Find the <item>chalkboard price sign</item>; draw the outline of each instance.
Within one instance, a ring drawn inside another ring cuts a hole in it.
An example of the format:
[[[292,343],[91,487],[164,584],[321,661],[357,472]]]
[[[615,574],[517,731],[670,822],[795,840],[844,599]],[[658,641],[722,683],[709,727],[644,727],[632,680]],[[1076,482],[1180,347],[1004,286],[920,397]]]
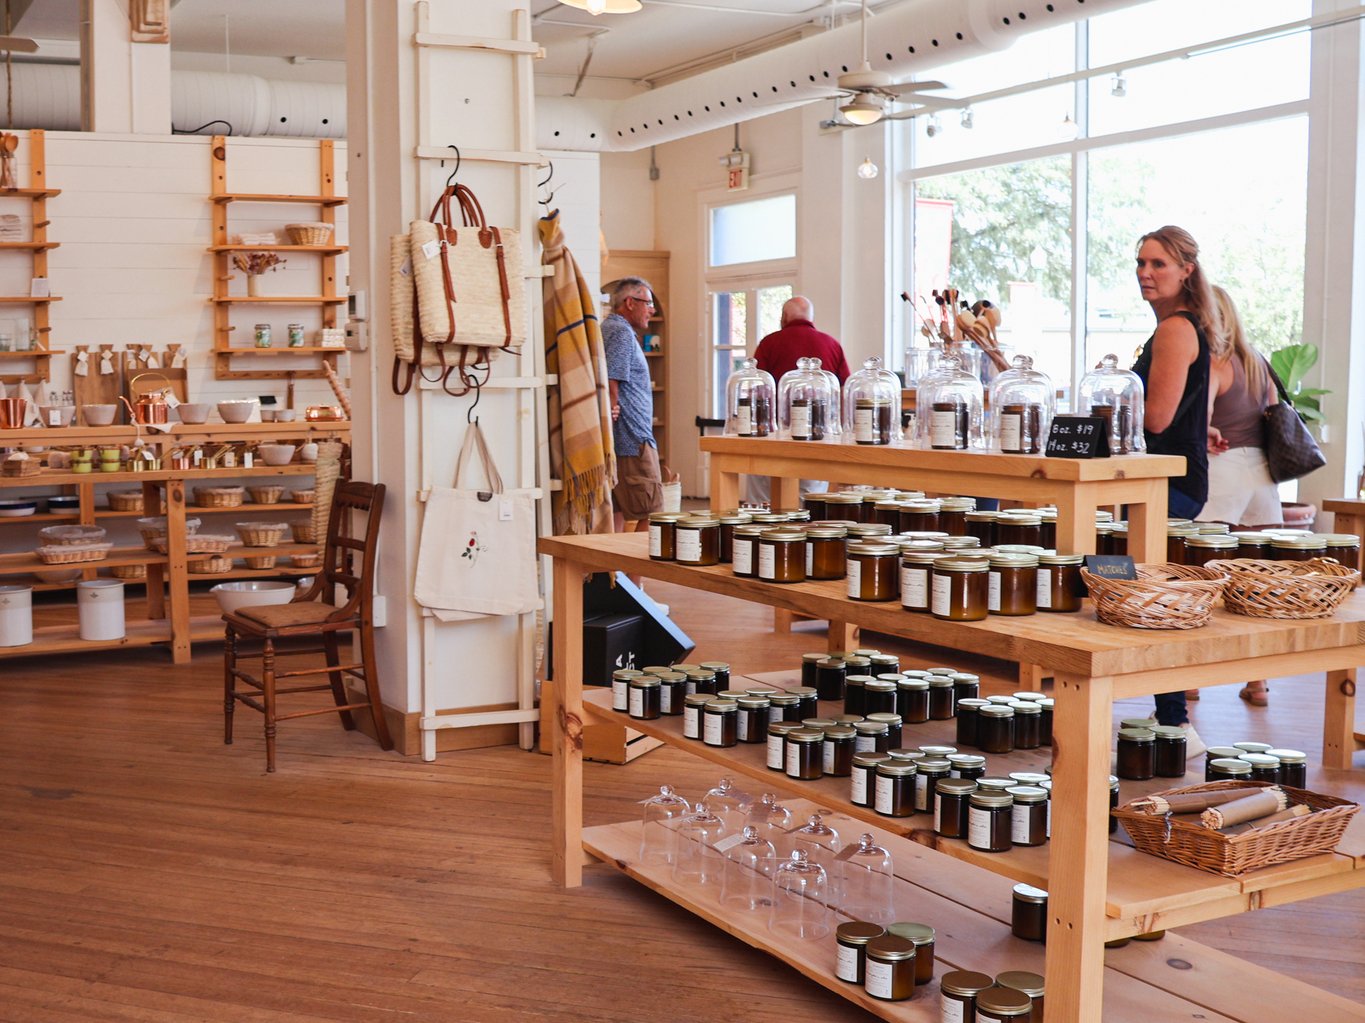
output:
[[[1108,422],[1104,417],[1058,415],[1053,418],[1047,441],[1045,454],[1049,457],[1070,458],[1103,458],[1109,456],[1108,435]]]
[[[1104,578],[1126,580],[1136,580],[1137,576],[1135,563],[1132,557],[1121,555],[1086,555],[1084,559],[1085,568],[1093,574]]]

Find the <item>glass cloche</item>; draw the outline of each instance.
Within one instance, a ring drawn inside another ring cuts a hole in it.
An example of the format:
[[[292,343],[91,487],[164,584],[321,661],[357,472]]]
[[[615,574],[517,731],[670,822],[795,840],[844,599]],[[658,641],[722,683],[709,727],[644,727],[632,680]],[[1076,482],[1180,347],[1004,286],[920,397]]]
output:
[[[844,428],[858,444],[885,445],[902,440],[901,417],[901,386],[898,376],[883,368],[881,357],[871,357],[864,361],[862,369],[850,375],[844,385],[842,395]]]
[[[797,360],[797,368],[783,375],[778,386],[779,426],[783,433],[792,440],[820,440],[840,434],[840,395],[837,377],[821,368],[821,359],[806,357]]]
[[[979,378],[966,371],[956,357],[945,355],[940,361],[937,371],[922,379],[917,390],[917,421],[920,446],[937,449],[964,450],[982,446],[983,387]]]
[[[1055,387],[1047,374],[1033,368],[1032,357],[1018,354],[1012,361],[1012,368],[1001,373],[991,384],[992,432],[992,446],[1005,453],[1026,454],[1042,454],[1055,408]]]
[[[1086,374],[1079,383],[1075,408],[1076,414],[1104,417],[1109,424],[1109,447],[1111,455],[1145,452],[1144,427],[1144,387],[1140,378],[1133,372],[1119,368],[1117,356],[1110,354],[1103,357],[1098,368]]]
[[[764,438],[775,431],[776,385],[772,375],[758,368],[756,359],[746,357],[728,378],[726,387],[727,397],[725,435]]]

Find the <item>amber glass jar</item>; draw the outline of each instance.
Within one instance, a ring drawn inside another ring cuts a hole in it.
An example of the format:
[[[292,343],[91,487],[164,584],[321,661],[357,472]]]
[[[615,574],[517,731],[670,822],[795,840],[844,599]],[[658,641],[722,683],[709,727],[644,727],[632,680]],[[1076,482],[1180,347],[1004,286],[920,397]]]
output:
[[[870,718],[873,714],[882,713],[895,713],[897,689],[897,683],[876,678],[872,678],[864,682],[863,706],[864,716]]]
[[[936,786],[939,781],[949,779],[951,764],[946,758],[927,756],[916,762],[917,772],[915,782],[915,811],[922,813],[936,814],[936,803],[937,795]]]
[[[811,517],[812,522],[827,519],[826,508],[826,500],[827,494],[823,492],[803,494],[801,498],[802,507]]]
[[[775,694],[769,697],[770,709],[770,721],[782,721],[799,723],[804,718],[799,697],[795,696],[788,692]]]
[[[629,679],[628,706],[628,713],[631,718],[643,720],[655,720],[661,716],[661,695],[660,682],[655,676],[641,675]]]
[[[757,551],[757,577],[764,581],[779,583],[797,583],[805,581],[806,555],[806,537],[804,531],[784,528],[778,528],[763,531],[758,540]]]
[[[867,522],[875,524],[884,524],[890,526],[893,533],[898,531],[901,505],[901,501],[894,499],[887,499],[874,502],[870,511],[866,514]]]
[[[687,695],[686,676],[683,672],[667,671],[655,673],[660,683],[660,705],[661,713],[666,716],[677,716],[683,713],[684,700]]]
[[[1041,546],[1041,515],[1036,512],[1018,511],[1006,511],[999,513],[995,523],[995,546],[1006,545],[1024,545]]]
[[[942,504],[936,499],[921,499],[904,502],[900,507],[899,524],[898,533],[941,531],[940,513]]]
[[[815,669],[815,686],[820,700],[842,701],[845,697],[846,662],[841,658],[825,657],[817,662]]]
[[[871,752],[885,753],[891,748],[889,725],[885,722],[862,720],[854,723],[855,735],[855,751],[861,753]]]
[[[845,573],[845,540],[847,536],[847,527],[819,525],[809,527],[806,531],[806,576],[811,579],[824,580],[843,578]]]
[[[1047,840],[1047,790],[1034,785],[1018,785],[1007,790],[1014,800],[1011,819],[1012,841],[1013,845],[1038,846],[1045,844]]]
[[[968,824],[968,843],[974,849],[987,852],[1004,852],[1012,848],[1012,814],[1013,798],[1008,792],[991,792],[978,790],[970,796]]]
[[[1185,564],[1193,566],[1203,566],[1213,560],[1234,558],[1238,556],[1238,541],[1230,535],[1208,534],[1199,534],[1185,538],[1186,556]]]
[[[1284,748],[1277,748],[1268,751],[1268,755],[1276,757],[1280,762],[1280,783],[1291,787],[1306,788],[1306,754],[1302,751]]]
[[[1117,774],[1119,778],[1131,780],[1149,780],[1155,775],[1155,734],[1152,729],[1138,728],[1124,728],[1119,730],[1117,746]]]
[[[846,561],[847,595],[852,600],[875,602],[895,600],[897,596],[899,560],[899,549],[893,544],[870,542],[848,544]]]
[[[850,776],[855,748],[856,730],[850,726],[836,724],[823,730],[822,765],[823,774],[831,776],[844,777]]]
[[[687,690],[689,694],[700,693],[711,695],[718,695],[719,689],[715,673],[698,666],[688,666],[683,673],[686,679]]]
[[[861,984],[865,983],[866,945],[872,939],[881,936],[886,932],[881,925],[862,921],[849,921],[840,924],[836,930],[836,977],[847,982]]]
[[[1280,759],[1268,753],[1244,753],[1239,758],[1252,766],[1251,779],[1255,781],[1276,784],[1280,783]],[[636,684],[636,680],[632,682],[632,688]]]
[[[1040,509],[1041,525],[1041,546],[1048,550],[1055,550],[1057,546],[1057,512],[1055,508]]]
[[[1101,531],[1097,528],[1097,553],[1114,556],[1127,555],[1127,522],[1111,522],[1105,530]]]
[[[916,953],[915,962],[915,986],[921,986],[933,980],[935,957],[935,932],[933,927],[925,924],[906,922],[895,922],[887,927],[888,933],[907,939],[914,944]]]
[[[1083,561],[1083,555],[1043,554],[1038,556],[1036,605],[1039,612],[1066,613],[1079,611],[1082,603],[1082,585],[1080,571]]]
[[[1038,702],[1041,709],[1040,740],[1042,745],[1051,747],[1053,732],[1053,718],[1055,706],[1055,700],[1051,697]]]
[[[968,497],[945,497],[938,500],[940,507],[937,528],[953,536],[966,535],[966,515],[975,510],[976,502],[974,498]]]
[[[828,658],[828,654],[824,652],[810,652],[802,655],[802,662],[801,677],[803,685],[815,687],[817,683],[819,662]]]
[[[798,721],[775,721],[768,724],[767,735],[766,765],[770,770],[785,771],[786,761],[785,739],[788,734],[802,727]]]
[[[991,976],[973,971],[954,971],[944,975],[939,983],[943,1003],[941,1013],[942,1023],[976,1023],[977,1018],[976,1005],[977,995],[994,986]]]
[[[966,838],[968,825],[968,806],[970,797],[977,787],[974,781],[956,778],[941,778],[936,781],[936,800],[934,806],[934,831],[944,838]]]
[[[818,717],[819,713],[818,698],[818,689],[801,686],[792,686],[787,691],[788,696],[797,696],[799,703],[799,720]]]
[[[865,989],[870,996],[884,1001],[904,1001],[912,997],[916,981],[915,975],[916,971],[917,947],[909,940],[890,934],[868,940],[865,956]]]
[[[1034,614],[1037,610],[1038,570],[1038,557],[1033,555],[995,553],[989,557],[988,588],[988,612],[1004,616],[1024,616]]]
[[[733,574],[742,577],[755,577],[757,573],[757,542],[766,527],[751,523],[732,527],[732,548],[731,557]]]
[[[1008,706],[1014,711],[1014,748],[1021,750],[1037,749],[1042,745],[1041,736],[1042,709],[1040,704],[1032,701],[1016,701]]]
[[[751,516],[746,513],[736,513],[719,515],[720,531],[720,563],[731,563],[733,556],[733,531],[736,526],[748,524],[751,520]]]
[[[785,773],[788,777],[800,780],[815,780],[822,776],[823,768],[823,732],[816,729],[801,728],[787,733],[785,737]]]
[[[886,754],[868,753],[855,753],[852,760],[852,767],[850,779],[850,802],[861,807],[870,807],[875,796],[875,776],[877,767],[882,763],[890,761],[890,757]]]
[[[873,676],[857,674],[850,674],[845,676],[843,701],[846,713],[858,715],[861,719],[865,714],[865,687],[867,682],[875,680]]]
[[[671,561],[676,558],[675,535],[675,527],[677,522],[685,516],[681,513],[655,513],[650,515],[648,520],[649,542],[649,555],[652,560]]]
[[[675,560],[682,565],[709,566],[718,564],[720,556],[720,524],[717,518],[706,515],[684,515],[675,523]]]
[[[684,697],[683,724],[683,734],[685,738],[696,739],[702,739],[702,717],[705,704],[716,698],[705,694],[692,694]]]
[[[702,729],[702,740],[708,746],[728,748],[736,745],[738,741],[738,704],[734,701],[717,699],[710,700],[703,708]]]
[[[920,724],[929,720],[929,682],[926,678],[910,677],[901,679],[896,685],[897,690],[896,711],[906,724]]]
[[[970,672],[953,672],[948,676],[953,681],[954,691],[954,704],[963,699],[975,699],[979,697],[980,687],[980,676]]]
[[[989,700],[977,698],[969,698],[956,702],[955,710],[956,724],[956,741],[959,746],[979,746],[978,725],[979,709],[989,705]]]
[[[941,450],[966,450],[970,443],[970,411],[966,402],[947,400],[933,402],[929,411],[929,436],[931,448]]]
[[[1327,552],[1326,545],[1321,536],[1315,534],[1286,536],[1278,534],[1271,542],[1271,559],[1279,561],[1307,561],[1314,558],[1325,557]]]
[[[931,591],[930,582],[934,562],[945,555],[941,549],[929,551],[917,550],[905,551],[903,547],[900,559],[900,594],[902,607],[910,611],[929,612],[931,604],[930,595]]]
[[[1198,527],[1191,525],[1167,525],[1166,558],[1167,562],[1180,565],[1187,564],[1186,542],[1190,538],[1198,535]]]
[[[1154,776],[1176,778],[1183,777],[1186,771],[1187,734],[1184,729],[1174,726],[1157,726],[1151,730],[1155,733],[1154,750]]]
[[[1023,940],[1045,942],[1046,936],[1048,893],[1043,890],[1021,882],[1014,887],[1012,899],[1012,933]]]
[[[995,542],[995,528],[999,513],[993,510],[975,510],[965,514],[965,535],[976,537],[982,547],[993,547]]]
[[[1348,568],[1353,568],[1360,563],[1360,537],[1346,533],[1333,533],[1329,534],[1318,534],[1325,544],[1326,556],[1335,560]]]
[[[825,515],[826,519],[847,520],[857,523],[866,522],[863,507],[863,502],[861,494],[854,492],[834,492],[825,495]]]
[[[940,675],[931,675],[928,680],[929,684],[929,716],[931,720],[951,720],[955,714],[955,705],[953,681],[950,676]]]
[[[988,615],[989,564],[984,558],[946,557],[935,561],[931,583],[931,612],[935,618],[952,621],[982,621]]]
[[[997,754],[1010,753],[1014,748],[1014,711],[1012,707],[996,704],[989,704],[979,709],[977,716],[977,746],[986,753]]]
[[[975,781],[985,776],[986,757],[976,754],[955,753],[946,756],[950,764],[950,777],[959,779]]]
[[[913,762],[888,760],[878,764],[876,771],[873,809],[880,815],[901,818],[910,817],[915,811],[915,788],[917,764]]]

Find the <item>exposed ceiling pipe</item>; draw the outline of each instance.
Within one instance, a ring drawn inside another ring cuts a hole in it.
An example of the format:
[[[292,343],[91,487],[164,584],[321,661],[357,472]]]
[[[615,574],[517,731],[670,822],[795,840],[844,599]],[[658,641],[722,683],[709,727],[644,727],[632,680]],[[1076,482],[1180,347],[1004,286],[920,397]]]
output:
[[[784,110],[829,95],[840,76],[859,65],[859,25],[855,19],[827,32],[622,100],[598,100],[537,96],[538,146],[545,148],[591,151],[632,151]],[[915,0],[882,12],[870,27],[869,54],[871,66],[901,78],[1005,48],[1025,34],[1142,3],[1148,0]]]

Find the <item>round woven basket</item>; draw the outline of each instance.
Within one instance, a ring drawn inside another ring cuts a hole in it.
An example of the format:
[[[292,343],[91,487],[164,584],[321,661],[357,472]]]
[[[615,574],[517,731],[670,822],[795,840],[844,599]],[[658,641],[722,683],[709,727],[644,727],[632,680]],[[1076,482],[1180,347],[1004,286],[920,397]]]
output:
[[[248,547],[273,547],[278,545],[289,527],[286,523],[256,523],[244,522],[237,523],[236,527],[244,545]]]
[[[1333,560],[1316,558],[1305,562],[1233,559],[1211,561],[1209,565],[1227,573],[1231,577],[1224,592],[1224,602],[1228,610],[1239,615],[1276,619],[1313,619],[1331,616],[1359,583],[1360,573]]]
[[[194,487],[195,502],[202,507],[237,507],[243,505],[245,490],[240,485],[229,487]]]
[[[317,531],[314,521],[292,521],[290,525],[293,541],[300,543],[316,543]]]
[[[304,222],[287,224],[285,228],[290,244],[297,245],[330,245],[333,234],[333,225],[323,222]]]
[[[1193,629],[1207,624],[1215,605],[1228,581],[1227,575],[1211,568],[1166,564],[1137,566],[1138,580],[1121,580],[1097,576],[1082,567],[1081,574],[1095,608],[1097,619],[1106,624],[1146,629]]]
[[[141,580],[147,578],[147,566],[143,564],[134,564],[130,565],[119,565],[111,566],[109,570],[113,577],[123,580]]]
[[[233,559],[217,555],[209,557],[187,560],[187,570],[193,574],[222,574],[231,571],[233,567]]]
[[[275,555],[262,556],[257,555],[244,557],[244,564],[248,569],[257,570],[263,570],[272,569],[276,566],[277,558]]]
[[[144,511],[144,500],[142,491],[114,491],[107,494],[107,500],[109,508],[114,511]]]
[[[274,504],[280,502],[285,490],[284,486],[274,485],[259,485],[248,488],[248,492],[253,502],[259,504]]]

